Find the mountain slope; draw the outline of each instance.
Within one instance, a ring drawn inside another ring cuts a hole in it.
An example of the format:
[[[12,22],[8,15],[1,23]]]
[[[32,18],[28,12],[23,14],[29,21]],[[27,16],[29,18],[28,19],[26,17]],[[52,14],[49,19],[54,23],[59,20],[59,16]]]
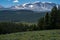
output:
[[[46,30],[44,31],[36,31],[24,32],[15,33],[3,35],[0,35],[0,40],[60,40],[60,30]]]
[[[1,6],[0,4],[0,8],[4,8]]]
[[[22,9],[26,10],[39,11],[51,11],[51,9],[55,6],[59,9],[60,9],[60,5],[58,4],[57,4],[50,2],[41,2],[37,1],[32,3],[27,3],[19,5],[12,6],[7,8],[3,8],[0,4],[0,9],[6,9],[4,10],[8,9],[9,10],[11,9],[14,10],[12,9],[17,10],[22,10]]]
[[[45,17],[46,12],[50,12],[53,7],[54,6],[55,6],[59,9],[60,9],[60,5],[54,4],[56,3],[46,2],[36,2],[32,3],[27,3],[20,5],[12,6],[9,8],[4,8],[0,6],[0,21],[6,21],[19,22],[37,22],[39,18],[43,17],[44,15]]]
[[[37,22],[39,18],[43,17],[44,16],[46,12],[38,12],[40,13],[29,10],[0,10],[0,21],[5,21],[18,22]]]
[[[40,1],[32,3],[27,3],[20,5],[18,5],[10,7],[12,9],[26,9],[36,11],[51,11],[51,10],[54,6],[58,6],[58,7],[60,6],[54,3],[48,2],[38,2]]]

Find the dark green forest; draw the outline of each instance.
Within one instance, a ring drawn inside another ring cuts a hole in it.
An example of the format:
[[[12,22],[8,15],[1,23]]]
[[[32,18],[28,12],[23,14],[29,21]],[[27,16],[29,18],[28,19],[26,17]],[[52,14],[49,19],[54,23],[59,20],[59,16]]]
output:
[[[38,26],[41,27],[39,28],[43,30],[44,29],[60,29],[60,9],[56,9],[58,8],[54,6],[54,7],[49,14],[48,11],[45,16],[38,21]]]
[[[34,23],[32,22],[36,23],[38,20],[40,18],[46,15],[44,14],[47,12],[37,12],[30,10],[0,10],[0,22],[23,22]]]
[[[58,29],[60,29],[60,10],[58,9],[56,9],[58,8],[54,6],[50,13],[47,12],[45,16],[40,18],[37,23],[38,24],[32,24],[30,25],[21,23],[9,22],[0,22],[0,34],[5,34],[12,33],[19,32],[32,31],[45,30]]]

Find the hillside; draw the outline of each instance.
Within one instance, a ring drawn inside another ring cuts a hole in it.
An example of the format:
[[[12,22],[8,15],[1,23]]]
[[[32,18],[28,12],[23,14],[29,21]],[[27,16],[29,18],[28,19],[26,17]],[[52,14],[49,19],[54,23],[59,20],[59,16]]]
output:
[[[24,32],[15,33],[3,35],[0,35],[0,40],[60,40],[60,30],[47,30],[49,31],[46,30],[44,31],[36,31]]]
[[[40,13],[29,10],[0,10],[0,21],[7,21],[11,22],[9,21],[14,22],[37,22],[39,18],[43,17],[45,14],[45,12],[38,12]]]

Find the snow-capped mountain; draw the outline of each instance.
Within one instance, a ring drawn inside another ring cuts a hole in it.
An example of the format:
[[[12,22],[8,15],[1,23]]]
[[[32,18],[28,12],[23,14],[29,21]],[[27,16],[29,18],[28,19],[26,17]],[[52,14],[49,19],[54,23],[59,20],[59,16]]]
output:
[[[21,5],[17,5],[15,6],[11,6],[10,9],[21,9],[25,8]]]
[[[20,5],[11,6],[9,9],[16,9],[16,10],[20,9],[18,10],[22,9],[26,10],[24,9],[28,10],[39,11],[51,11],[51,9],[55,6],[58,8],[60,8],[60,5],[54,4],[56,3],[48,2],[42,2],[36,1],[38,2],[31,3],[27,3]]]
[[[49,11],[54,7],[52,6],[57,6],[55,5],[59,6],[57,4],[49,2],[38,2],[40,1],[32,3],[27,3],[20,5],[12,6],[11,9],[26,9],[36,11]]]
[[[4,8],[4,7],[0,5],[0,9]]]

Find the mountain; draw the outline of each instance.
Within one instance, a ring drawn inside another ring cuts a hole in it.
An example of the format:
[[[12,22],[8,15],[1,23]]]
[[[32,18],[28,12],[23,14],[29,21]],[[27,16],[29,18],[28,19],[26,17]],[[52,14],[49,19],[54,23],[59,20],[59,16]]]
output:
[[[20,5],[12,6],[8,8],[3,8],[5,7],[0,6],[0,21],[5,21],[18,22],[37,22],[39,18],[43,17],[44,15],[45,17],[46,12],[50,12],[54,5],[55,6],[59,9],[60,7],[60,5],[54,3],[48,2],[36,2],[32,3],[27,3]]]
[[[48,2],[42,2],[36,1],[38,2],[31,3],[27,3],[20,5],[12,6],[9,8],[14,9],[24,9],[36,11],[51,11],[51,9],[55,6],[56,6],[60,7],[60,5],[54,4],[56,3]]]
[[[60,5],[58,4],[57,4],[50,2],[41,2],[37,1],[32,3],[27,3],[19,5],[12,6],[8,8],[4,8],[4,7],[0,5],[0,9],[3,10],[1,9],[6,10],[23,10],[21,9],[26,10],[39,11],[37,12],[42,11],[51,11],[51,9],[55,6],[59,9],[60,9]]]
[[[0,10],[0,22],[4,22],[8,21],[8,22],[12,21],[10,22],[37,22],[39,18],[43,17],[44,16],[46,12],[38,12],[40,13],[29,10]]]
[[[0,9],[3,9],[4,7],[0,5]]]

